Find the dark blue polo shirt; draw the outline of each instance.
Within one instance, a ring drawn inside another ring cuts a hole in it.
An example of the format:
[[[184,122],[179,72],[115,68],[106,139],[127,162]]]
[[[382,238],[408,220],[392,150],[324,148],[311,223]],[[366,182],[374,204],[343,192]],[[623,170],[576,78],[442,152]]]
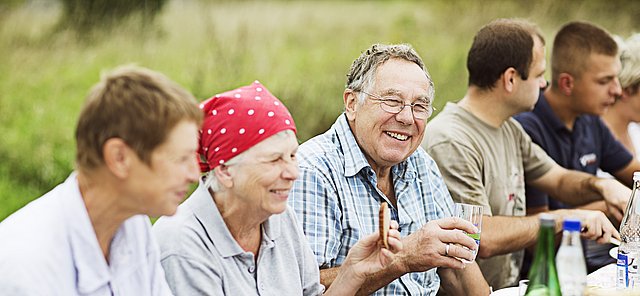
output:
[[[595,175],[598,168],[611,174],[622,169],[632,161],[632,156],[620,142],[616,140],[599,116],[589,115],[581,115],[576,119],[572,131],[568,130],[552,110],[541,89],[539,98],[533,111],[519,114],[515,116],[535,143],[542,147],[548,154],[553,159],[561,166],[565,168],[584,172]],[[534,207],[548,205],[550,209],[569,208],[567,205],[547,196],[547,194],[535,188],[526,186],[526,201],[527,207]]]

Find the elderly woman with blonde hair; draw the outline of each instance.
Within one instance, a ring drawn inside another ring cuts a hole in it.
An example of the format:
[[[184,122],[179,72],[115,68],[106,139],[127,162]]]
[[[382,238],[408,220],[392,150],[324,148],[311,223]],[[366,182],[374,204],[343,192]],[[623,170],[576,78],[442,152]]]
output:
[[[621,70],[618,76],[622,89],[622,94],[617,98],[616,102],[603,116],[603,120],[617,139],[637,158],[640,151],[640,34],[635,34],[626,40],[617,39],[620,49]]]
[[[296,128],[292,117],[286,107],[257,81],[250,85],[215,96],[201,104],[205,119],[200,138],[201,170],[207,174],[202,178],[198,187],[186,202],[181,205],[175,217],[162,217],[153,227],[161,248],[161,261],[170,287],[175,295],[320,295],[354,295],[366,277],[382,269],[392,260],[393,254],[402,248],[396,222],[385,229],[387,248],[383,247],[378,233],[367,236],[352,248],[336,280],[326,291],[319,281],[319,272],[314,255],[293,213],[287,206],[288,195],[294,181],[298,176]]]

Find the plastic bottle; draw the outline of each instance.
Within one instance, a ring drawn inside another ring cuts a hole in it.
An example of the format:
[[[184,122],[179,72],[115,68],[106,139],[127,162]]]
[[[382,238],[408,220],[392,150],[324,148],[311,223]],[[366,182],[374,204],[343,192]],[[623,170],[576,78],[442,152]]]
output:
[[[556,257],[556,265],[561,291],[563,296],[576,296],[583,295],[586,284],[586,278],[587,274],[585,261],[582,249],[580,234],[581,226],[580,220],[568,218],[563,221],[563,231],[562,242]]]
[[[533,263],[528,275],[529,283],[525,295],[532,296],[542,295],[553,296],[561,296],[561,291],[555,264],[555,244],[554,240],[555,230],[555,219],[553,215],[542,213],[540,216],[540,228]]]
[[[618,250],[617,263],[617,289],[631,289],[640,287],[640,280],[638,272],[638,261],[640,249],[640,202],[637,196],[640,192],[640,172],[634,172],[633,179],[634,180],[632,193],[625,212],[620,228],[621,243]]]

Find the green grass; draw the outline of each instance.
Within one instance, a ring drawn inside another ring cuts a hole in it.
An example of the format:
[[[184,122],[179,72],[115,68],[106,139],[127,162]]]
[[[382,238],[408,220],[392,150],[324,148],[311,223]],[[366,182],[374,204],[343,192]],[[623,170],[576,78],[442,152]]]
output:
[[[98,81],[100,72],[123,64],[134,63],[163,72],[190,90],[201,100],[259,79],[290,108],[298,127],[300,140],[305,140],[326,130],[342,110],[341,96],[350,62],[372,43],[411,43],[422,56],[436,83],[436,107],[441,110],[446,101],[459,99],[466,90],[465,56],[473,35],[480,26],[497,17],[524,17],[541,24],[549,45],[557,28],[566,21],[578,19],[592,20],[613,32],[626,36],[639,28],[640,24],[634,16],[640,15],[638,4],[624,1],[530,1],[526,2],[492,1],[430,1],[426,2],[384,1],[286,1],[282,2],[260,1],[174,1],[167,5],[153,27],[140,28],[134,19],[111,31],[90,36],[76,36],[72,31],[54,31],[61,11],[59,6],[48,4],[14,5],[0,9],[0,161],[0,220],[64,180],[73,168],[75,149],[73,132],[80,107],[89,88]]]

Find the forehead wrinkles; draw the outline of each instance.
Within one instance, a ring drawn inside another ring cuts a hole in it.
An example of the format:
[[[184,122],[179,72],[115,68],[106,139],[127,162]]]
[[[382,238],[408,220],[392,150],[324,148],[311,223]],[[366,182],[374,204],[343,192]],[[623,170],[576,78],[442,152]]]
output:
[[[421,101],[419,102],[427,103],[427,104],[431,103],[432,98],[431,100],[428,96],[428,93],[425,93],[421,91],[416,92],[416,94],[411,97],[409,97],[406,95],[401,91],[397,89],[391,88],[384,90],[379,94],[381,97],[388,96],[396,96],[403,101],[408,99],[414,102]]]

